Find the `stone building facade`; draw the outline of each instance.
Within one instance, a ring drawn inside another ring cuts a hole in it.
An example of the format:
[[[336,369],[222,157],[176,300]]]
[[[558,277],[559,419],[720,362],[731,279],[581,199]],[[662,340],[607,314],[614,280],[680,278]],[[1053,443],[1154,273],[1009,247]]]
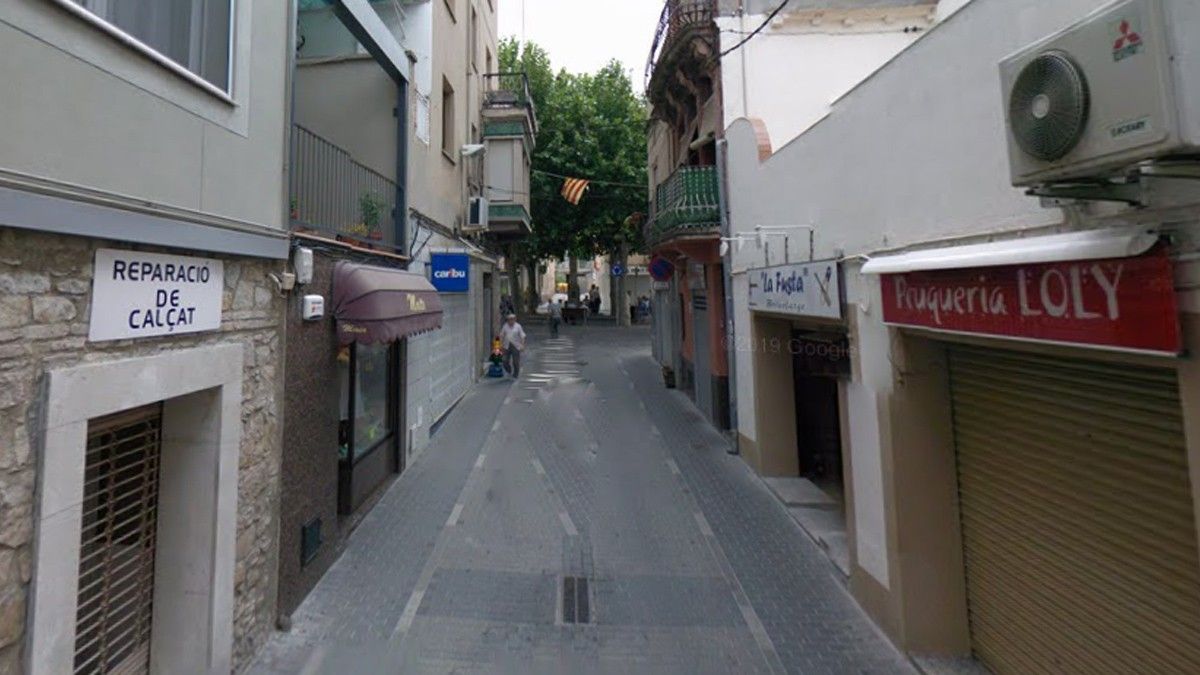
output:
[[[282,317],[284,300],[268,275],[279,263],[225,257],[225,283],[221,331],[183,336],[95,343],[88,342],[94,251],[123,244],[0,228],[0,584],[0,674],[21,673],[32,574],[39,436],[47,371],[83,363],[105,362],[209,345],[239,344],[243,353],[242,428],[238,466],[236,560],[234,576],[234,665],[245,666],[271,630],[275,615],[275,569],[277,564],[280,443],[282,428]],[[137,247],[141,250],[166,251],[160,248]]]

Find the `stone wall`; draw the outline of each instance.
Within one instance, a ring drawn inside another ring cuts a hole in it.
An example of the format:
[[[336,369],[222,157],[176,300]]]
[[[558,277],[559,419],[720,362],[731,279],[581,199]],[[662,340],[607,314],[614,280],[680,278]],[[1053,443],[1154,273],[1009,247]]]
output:
[[[223,343],[242,343],[245,355],[243,423],[239,468],[237,562],[235,577],[234,667],[243,670],[272,629],[275,616],[283,372],[282,327],[284,300],[267,274],[282,268],[279,262],[192,253],[198,256],[222,258],[226,267],[222,330],[212,333],[88,344],[88,336],[94,251],[101,246],[189,254],[88,239],[0,228],[0,675],[20,672],[24,645],[31,564],[34,492],[36,483],[40,390],[46,369],[81,363],[130,358],[168,350]]]

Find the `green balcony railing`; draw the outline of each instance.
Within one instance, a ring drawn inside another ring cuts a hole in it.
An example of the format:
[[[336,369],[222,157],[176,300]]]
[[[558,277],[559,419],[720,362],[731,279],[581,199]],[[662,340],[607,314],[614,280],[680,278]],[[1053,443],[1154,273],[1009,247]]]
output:
[[[653,244],[679,235],[707,233],[718,231],[720,226],[720,211],[718,189],[718,177],[715,165],[700,167],[681,167],[656,189],[654,209],[645,227],[645,236],[648,243]]]

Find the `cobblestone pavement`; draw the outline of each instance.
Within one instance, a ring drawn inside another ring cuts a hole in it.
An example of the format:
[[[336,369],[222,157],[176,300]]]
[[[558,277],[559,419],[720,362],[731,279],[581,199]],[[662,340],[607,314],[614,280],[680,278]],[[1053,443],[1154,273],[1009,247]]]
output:
[[[516,673],[910,673],[910,665],[880,634],[849,597],[832,566],[740,459],[726,453],[727,444],[681,393],[664,389],[643,329],[565,327],[559,340],[533,338],[520,381],[484,381],[452,412],[429,447],[362,522],[343,554],[292,618],[292,631],[275,635],[251,670],[257,673],[511,672]],[[564,577],[586,579],[586,591],[564,592]]]

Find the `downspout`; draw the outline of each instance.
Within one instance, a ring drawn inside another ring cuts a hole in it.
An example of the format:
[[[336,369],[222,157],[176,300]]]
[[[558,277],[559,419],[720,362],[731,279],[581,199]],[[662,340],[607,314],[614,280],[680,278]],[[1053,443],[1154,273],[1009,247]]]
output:
[[[407,185],[408,143],[408,94],[409,82],[403,78],[398,85],[397,106],[395,110],[395,116],[397,120],[397,153],[395,207],[394,211],[395,249],[402,254],[408,254],[407,238],[408,218]],[[404,262],[404,267],[408,268],[408,263]]]
[[[734,289],[732,283],[733,247],[729,247],[723,257],[722,269],[724,277],[724,304],[725,318],[724,335],[729,384],[730,427],[734,437],[732,445],[728,450],[729,454],[739,454],[737,377],[736,358],[736,331],[733,298]],[[727,140],[722,138],[716,141],[716,152],[718,179],[718,194],[721,238],[728,240],[731,236],[731,227],[728,197],[728,177]]]

